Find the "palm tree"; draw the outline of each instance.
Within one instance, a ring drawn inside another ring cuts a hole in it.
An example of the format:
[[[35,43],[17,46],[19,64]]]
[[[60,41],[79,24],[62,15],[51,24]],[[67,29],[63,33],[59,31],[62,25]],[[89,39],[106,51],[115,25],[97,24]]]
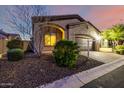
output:
[[[106,40],[112,41],[113,45],[114,46],[119,45],[119,42],[123,42],[120,44],[123,44],[124,40],[124,24],[117,24],[119,25],[115,25],[111,28],[106,30],[107,31],[102,32],[102,35],[103,39],[108,39]]]
[[[114,41],[117,46],[121,40],[123,43],[124,39],[124,24],[117,24],[119,25],[114,25],[110,33],[110,38]]]

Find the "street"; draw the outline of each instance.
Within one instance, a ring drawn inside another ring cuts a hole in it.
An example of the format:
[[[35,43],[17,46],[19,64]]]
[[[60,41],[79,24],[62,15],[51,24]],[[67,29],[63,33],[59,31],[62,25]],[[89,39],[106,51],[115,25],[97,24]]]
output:
[[[96,79],[97,80],[94,80],[83,86],[81,87],[84,88],[124,88],[124,66],[122,66],[118,68],[117,69],[112,71],[112,72],[109,73],[104,75],[104,76],[101,77]]]

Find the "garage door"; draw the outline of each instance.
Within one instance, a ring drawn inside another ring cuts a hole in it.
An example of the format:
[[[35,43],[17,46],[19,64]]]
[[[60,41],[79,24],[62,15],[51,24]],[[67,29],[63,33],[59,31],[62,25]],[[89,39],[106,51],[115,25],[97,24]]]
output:
[[[83,51],[88,50],[88,39],[78,38],[76,38],[76,43],[77,41],[79,48],[80,46],[80,50],[85,50]],[[93,39],[89,39],[89,50],[92,50],[93,48]]]

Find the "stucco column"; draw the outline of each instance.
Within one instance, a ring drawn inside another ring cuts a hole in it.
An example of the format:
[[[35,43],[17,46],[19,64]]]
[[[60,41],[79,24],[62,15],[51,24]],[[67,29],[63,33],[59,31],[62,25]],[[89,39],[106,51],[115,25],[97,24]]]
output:
[[[98,51],[99,51],[100,45],[100,40],[96,40],[95,43],[95,50]]]

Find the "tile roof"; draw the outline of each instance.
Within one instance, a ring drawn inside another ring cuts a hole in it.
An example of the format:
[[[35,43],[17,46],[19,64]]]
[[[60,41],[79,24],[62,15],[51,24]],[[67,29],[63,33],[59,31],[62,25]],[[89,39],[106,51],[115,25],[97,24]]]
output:
[[[20,35],[18,34],[12,33],[8,33],[4,32],[1,28],[0,30],[0,39],[7,38],[7,36],[19,36],[20,38]]]
[[[34,23],[46,21],[50,21],[63,20],[73,19],[77,19],[81,21],[85,21],[82,17],[76,14],[73,14],[69,15],[59,15],[45,16],[33,16],[32,19],[33,24]]]
[[[5,35],[0,34],[0,39],[4,39],[7,38]]]
[[[0,34],[7,36],[9,35],[14,36],[18,36],[20,34],[10,33],[4,32],[1,28],[0,30]]]

